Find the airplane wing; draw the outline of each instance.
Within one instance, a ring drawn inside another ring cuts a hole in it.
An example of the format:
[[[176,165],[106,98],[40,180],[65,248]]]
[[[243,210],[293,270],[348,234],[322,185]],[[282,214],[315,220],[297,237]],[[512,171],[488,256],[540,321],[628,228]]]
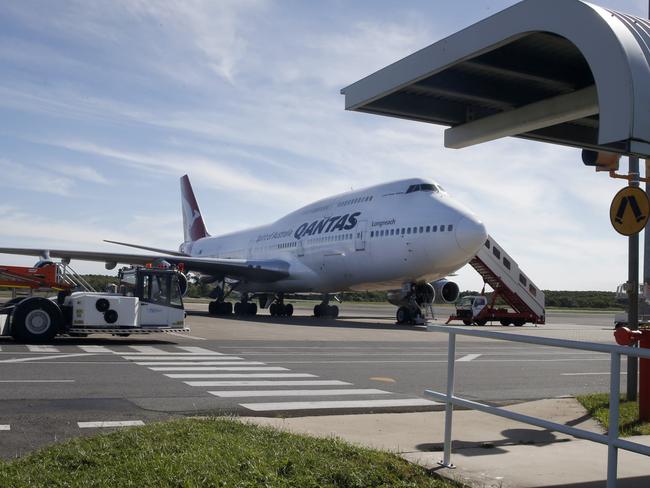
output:
[[[49,257],[72,260],[72,259],[110,263],[118,263],[140,265],[144,265],[158,259],[162,259],[174,265],[183,264],[186,270],[214,276],[227,276],[232,278],[249,280],[259,282],[272,282],[288,277],[289,264],[281,260],[259,260],[204,258],[163,254],[151,254],[147,255],[123,253],[115,253],[99,251],[85,251],[42,249],[14,248],[0,248],[0,253],[7,254]]]

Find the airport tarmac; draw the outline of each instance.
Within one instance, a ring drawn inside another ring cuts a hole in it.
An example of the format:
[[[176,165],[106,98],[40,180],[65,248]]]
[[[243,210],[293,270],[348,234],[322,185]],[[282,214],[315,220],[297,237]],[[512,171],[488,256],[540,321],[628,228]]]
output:
[[[71,437],[109,429],[111,425],[146,423],[186,414],[226,414],[240,416],[298,417],[343,414],[436,411],[442,407],[423,396],[424,389],[445,389],[447,334],[427,332],[423,326],[406,327],[394,325],[394,307],[386,305],[343,303],[339,320],[313,318],[308,315],[313,304],[297,304],[294,318],[273,318],[265,314],[250,318],[216,318],[206,314],[207,304],[193,303],[188,305],[189,334],[120,338],[93,336],[84,339],[60,338],[45,346],[20,345],[8,338],[0,338],[0,387],[3,391],[0,403],[0,443],[3,458],[17,457],[35,448]],[[468,338],[458,338],[457,393],[470,398],[504,404],[607,390],[609,361],[606,355]],[[548,324],[537,326],[485,328],[514,333],[611,343],[613,313],[549,313]],[[435,312],[446,319],[449,309],[443,306]]]

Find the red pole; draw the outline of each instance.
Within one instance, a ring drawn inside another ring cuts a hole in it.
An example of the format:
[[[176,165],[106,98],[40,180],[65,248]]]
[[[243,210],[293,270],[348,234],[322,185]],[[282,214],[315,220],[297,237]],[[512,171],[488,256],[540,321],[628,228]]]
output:
[[[650,422],[650,359],[640,358],[639,365],[639,420],[641,421]],[[650,329],[644,329],[639,343],[641,348],[650,349]]]

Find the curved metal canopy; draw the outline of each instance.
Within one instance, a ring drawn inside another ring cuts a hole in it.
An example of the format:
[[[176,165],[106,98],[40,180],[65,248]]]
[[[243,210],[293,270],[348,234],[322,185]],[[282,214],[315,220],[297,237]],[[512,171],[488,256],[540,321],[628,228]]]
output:
[[[650,21],[614,11],[578,0],[525,0],[394,63],[341,90],[345,97],[346,109],[452,126],[445,132],[445,146],[458,148],[506,136],[513,136],[566,145],[650,157]]]

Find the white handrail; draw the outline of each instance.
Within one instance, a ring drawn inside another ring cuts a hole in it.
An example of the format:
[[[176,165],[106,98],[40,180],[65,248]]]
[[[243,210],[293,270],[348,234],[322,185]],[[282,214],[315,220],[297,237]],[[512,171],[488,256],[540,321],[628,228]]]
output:
[[[622,355],[650,359],[650,350],[631,347],[539,337],[479,330],[457,329],[436,325],[428,325],[427,330],[431,332],[441,332],[449,334],[447,377],[447,393],[442,393],[431,390],[425,390],[425,394],[446,404],[443,460],[438,464],[450,468],[455,467],[451,462],[451,452],[453,404],[547,429],[564,433],[576,437],[608,445],[607,488],[616,488],[618,449],[623,449],[650,457],[650,447],[618,438],[619,420],[620,371],[620,359]],[[596,433],[522,414],[455,396],[454,391],[456,335],[462,335],[514,342],[582,350],[610,354],[610,392],[609,429],[607,435]]]

